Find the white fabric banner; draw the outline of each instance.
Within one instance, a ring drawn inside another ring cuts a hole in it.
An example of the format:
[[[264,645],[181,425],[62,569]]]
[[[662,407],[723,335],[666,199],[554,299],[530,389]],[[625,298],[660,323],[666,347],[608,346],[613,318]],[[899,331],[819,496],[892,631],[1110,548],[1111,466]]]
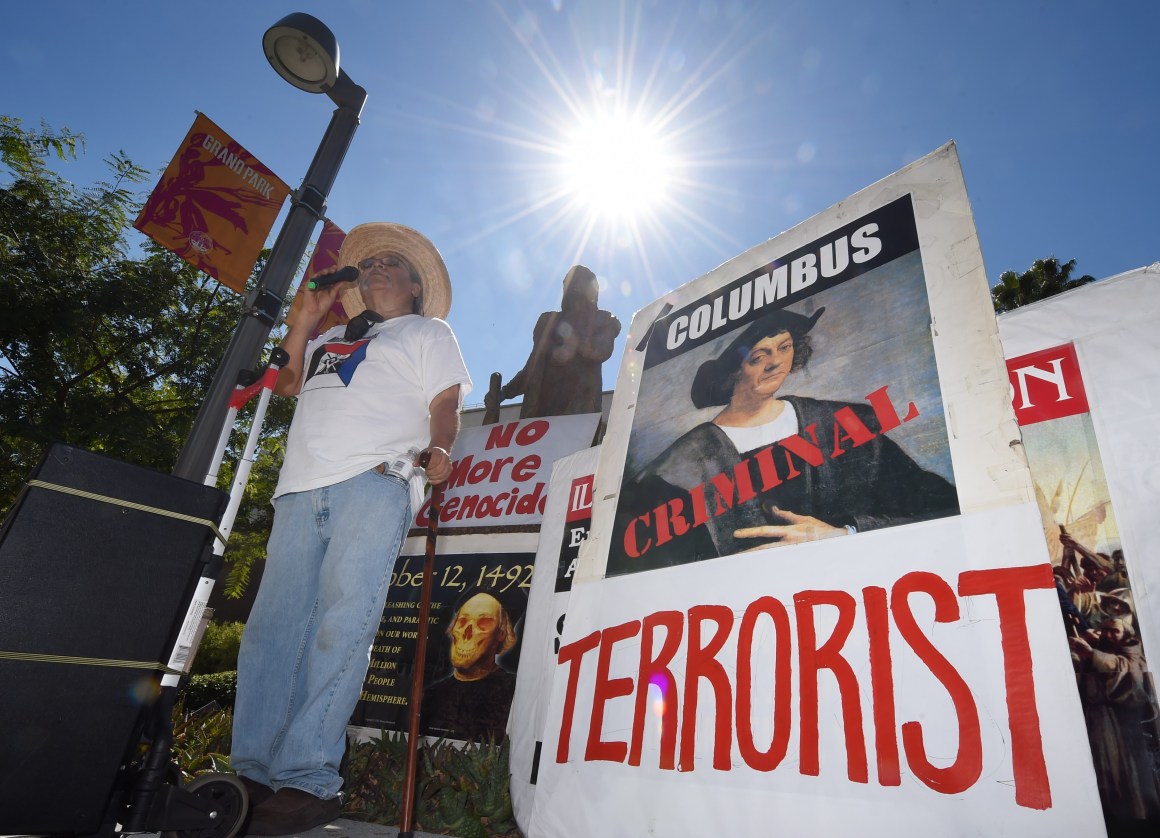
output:
[[[1103,826],[1054,592],[1035,507],[1020,505],[867,534],[859,539],[830,539],[796,547],[793,561],[769,551],[574,586],[545,732],[530,836],[761,834],[878,835],[1102,835]],[[853,555],[847,548],[860,539],[867,543]]]
[[[531,818],[541,753],[546,711],[570,595],[571,583],[580,546],[587,537],[591,518],[592,483],[599,453],[599,448],[591,448],[557,460],[553,466],[524,625],[524,640],[520,660],[520,671],[512,704],[508,729],[510,744],[511,794],[516,820],[526,832]]]
[[[1153,665],[1160,652],[1160,625],[1156,593],[1160,580],[1160,537],[1154,524],[1160,489],[1156,476],[1160,457],[1154,434],[1160,418],[1160,342],[1155,325],[1160,318],[1160,263],[1049,298],[999,318],[1016,411],[1042,517],[1045,536],[1065,615],[1078,692],[1085,711],[1096,776],[1110,835],[1155,834],[1160,825],[1160,710]]]
[[[956,152],[948,146],[655,302],[633,320],[595,477],[592,530],[581,552],[552,686],[528,838],[603,835],[786,834],[1099,835],[1105,831],[1050,563],[1013,412],[985,273]]]

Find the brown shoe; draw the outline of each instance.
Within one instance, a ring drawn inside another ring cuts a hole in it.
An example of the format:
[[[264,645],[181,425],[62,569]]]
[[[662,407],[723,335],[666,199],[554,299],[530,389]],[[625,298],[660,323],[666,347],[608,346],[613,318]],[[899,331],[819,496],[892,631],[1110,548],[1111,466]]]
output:
[[[292,787],[284,787],[253,808],[246,831],[246,835],[277,836],[296,834],[331,822],[341,814],[341,797],[322,800],[307,792]]]
[[[238,774],[238,779],[241,781],[247,792],[250,810],[259,805],[274,795],[274,790],[268,786],[244,776]]]

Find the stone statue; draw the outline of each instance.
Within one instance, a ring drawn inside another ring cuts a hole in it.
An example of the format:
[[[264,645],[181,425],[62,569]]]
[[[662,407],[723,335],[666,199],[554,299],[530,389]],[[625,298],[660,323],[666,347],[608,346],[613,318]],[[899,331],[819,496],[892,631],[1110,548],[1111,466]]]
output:
[[[598,281],[594,273],[584,266],[577,265],[570,269],[563,282],[562,310],[542,313],[533,331],[533,348],[524,367],[504,386],[495,388],[496,377],[493,373],[493,386],[485,398],[486,416],[493,415],[498,419],[499,402],[520,395],[524,396],[519,418],[594,413],[602,411],[602,385],[601,366],[611,355],[622,324],[609,312],[598,308]]]

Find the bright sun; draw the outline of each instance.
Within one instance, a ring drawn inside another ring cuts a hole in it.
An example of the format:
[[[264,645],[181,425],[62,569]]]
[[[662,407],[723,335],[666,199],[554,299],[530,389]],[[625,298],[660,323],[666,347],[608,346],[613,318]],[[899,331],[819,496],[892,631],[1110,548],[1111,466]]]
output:
[[[577,203],[588,208],[592,215],[611,220],[632,221],[665,201],[670,180],[672,164],[662,141],[655,131],[636,118],[601,117],[580,125],[562,151],[565,188]]]

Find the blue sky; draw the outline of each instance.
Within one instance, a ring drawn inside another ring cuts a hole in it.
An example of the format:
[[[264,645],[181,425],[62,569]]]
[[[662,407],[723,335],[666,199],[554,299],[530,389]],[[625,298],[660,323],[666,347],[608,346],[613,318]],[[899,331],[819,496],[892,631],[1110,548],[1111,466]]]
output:
[[[0,45],[0,113],[85,134],[86,155],[62,171],[83,185],[103,175],[102,159],[117,151],[160,174],[200,109],[291,185],[298,187],[334,108],[328,99],[294,90],[273,72],[261,51],[262,32],[289,11],[306,11],[322,19],[338,36],[343,69],[370,94],[360,127],[328,202],[328,215],[344,229],[369,220],[395,220],[421,229],[442,249],[455,287],[451,315],[477,388],[467,402],[480,403],[492,370],[511,378],[526,359],[536,316],[559,305],[560,283],[570,264],[585,263],[602,278],[601,305],[620,317],[626,332],[633,313],[660,295],[804,220],[953,139],[957,142],[990,281],[1050,254],[1077,261],[1077,272],[1106,277],[1159,260],[1157,142],[1160,137],[1160,4],[1147,0],[1108,3],[1065,0],[802,2],[719,0],[616,2],[566,0],[405,2],[362,0],[171,3],[62,0],[56,3],[6,3]],[[580,171],[570,148],[591,124],[613,124],[614,115],[631,115],[656,144],[605,187],[631,187],[608,212],[598,173]],[[624,334],[604,371],[605,387],[613,386]]]

